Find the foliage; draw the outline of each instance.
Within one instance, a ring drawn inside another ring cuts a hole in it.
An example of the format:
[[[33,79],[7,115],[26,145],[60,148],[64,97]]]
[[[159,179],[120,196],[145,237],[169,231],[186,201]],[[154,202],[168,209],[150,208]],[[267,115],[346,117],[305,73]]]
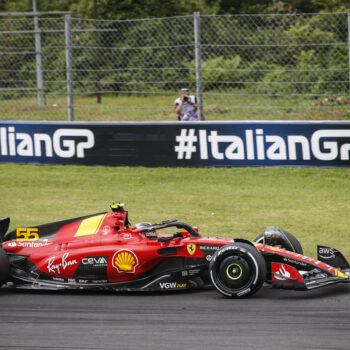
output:
[[[164,1],[148,0],[97,0],[97,17],[109,19],[173,16],[169,18],[140,21],[101,21],[95,26],[104,31],[96,33],[94,21],[72,18],[73,29],[83,30],[73,34],[74,91],[78,94],[96,91],[96,82],[100,81],[101,89],[109,93],[121,94],[131,91],[173,93],[185,84],[191,89],[195,87],[193,16],[173,17],[181,15],[189,15],[198,10],[203,14],[210,13],[274,12],[297,11],[336,11],[350,4],[350,0],[343,2],[336,0],[309,1],[303,0],[288,1],[260,0],[238,1],[200,0],[168,0]],[[266,16],[247,18],[243,16],[201,16],[202,68],[203,88],[204,92],[239,89],[252,95],[265,95],[278,98],[280,94],[313,97],[338,95],[347,91],[348,65],[347,31],[346,13],[332,21],[320,16]],[[46,29],[63,29],[64,25],[62,18],[40,22],[43,32],[42,39],[45,88],[47,93],[66,93],[64,34],[45,33]],[[35,53],[20,56],[0,55],[1,88],[8,88],[11,80],[24,81],[22,87],[35,87]],[[43,11],[56,10],[72,10],[74,17],[92,18],[94,13],[94,0],[62,0],[56,1],[38,0],[38,8]],[[0,35],[0,46],[5,47],[33,47],[33,38],[29,35],[21,37],[17,35]],[[30,11],[32,1],[0,0],[0,9],[8,11]],[[11,95],[7,92],[1,92],[1,99],[24,98],[25,92],[16,91]],[[0,22],[0,30],[19,30],[14,27],[18,22],[10,23]]]
[[[225,81],[233,81],[238,80],[236,70],[240,66],[241,58],[237,55],[232,58],[227,58],[220,56],[201,62],[202,68],[202,77],[204,88],[204,90],[211,90],[220,87],[220,82]],[[195,81],[196,78],[194,70],[190,70],[191,67],[192,69],[195,65],[195,60],[190,62],[183,62],[184,66],[189,68],[189,77],[190,80]]]
[[[263,13],[290,13],[294,12],[315,13],[322,11],[333,12],[337,12],[344,11],[350,7],[350,0],[248,0],[244,1],[238,0],[165,0],[161,1],[155,0],[96,0],[98,18],[111,19],[123,19],[157,17],[167,17],[189,15],[195,11],[199,11],[203,14],[222,14]],[[37,0],[38,9],[41,11],[72,11],[74,17],[94,18],[94,0]],[[0,11],[7,12],[32,11],[32,0],[0,0]]]

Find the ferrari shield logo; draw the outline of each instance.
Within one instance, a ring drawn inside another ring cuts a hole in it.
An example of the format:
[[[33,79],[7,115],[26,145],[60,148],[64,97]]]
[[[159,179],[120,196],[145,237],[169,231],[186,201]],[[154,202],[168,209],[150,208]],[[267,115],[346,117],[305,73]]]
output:
[[[188,244],[187,246],[187,250],[190,255],[193,255],[196,251],[196,245],[194,244]]]

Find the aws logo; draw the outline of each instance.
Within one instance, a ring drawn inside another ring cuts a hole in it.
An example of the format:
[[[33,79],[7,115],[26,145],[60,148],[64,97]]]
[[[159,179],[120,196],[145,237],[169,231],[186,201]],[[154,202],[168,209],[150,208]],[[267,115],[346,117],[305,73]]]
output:
[[[114,254],[112,261],[112,265],[120,272],[135,273],[135,269],[138,265],[139,264],[137,256],[131,251],[130,250],[122,249],[124,250],[120,250]]]
[[[319,248],[318,252],[320,257],[324,259],[328,259],[335,258],[335,249],[333,248],[322,246],[317,247]]]

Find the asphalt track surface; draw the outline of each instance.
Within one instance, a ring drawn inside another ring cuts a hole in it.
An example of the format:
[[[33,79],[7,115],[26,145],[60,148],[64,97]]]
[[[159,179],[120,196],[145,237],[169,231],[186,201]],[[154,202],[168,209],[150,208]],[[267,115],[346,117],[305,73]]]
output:
[[[0,289],[0,349],[92,349],[97,350],[104,349],[184,349],[188,350],[231,349],[350,349],[350,285],[338,285],[307,292],[272,290],[266,287],[250,299],[232,300],[224,298],[214,290],[159,293],[141,293],[85,292],[47,292]]]

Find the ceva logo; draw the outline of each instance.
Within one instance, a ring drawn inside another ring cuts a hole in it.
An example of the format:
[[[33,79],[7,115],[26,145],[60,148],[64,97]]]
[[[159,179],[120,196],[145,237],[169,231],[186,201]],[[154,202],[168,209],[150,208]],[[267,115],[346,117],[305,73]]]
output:
[[[61,128],[56,130],[52,136],[46,133],[36,133],[32,134],[19,132],[16,132],[15,127],[0,127],[0,155],[13,157],[17,156],[30,157],[40,157],[44,156],[49,157],[54,157],[54,155],[61,158],[71,158],[75,157],[80,158],[85,158],[85,149],[91,149],[95,144],[95,140],[93,132],[88,129],[71,129]]]

